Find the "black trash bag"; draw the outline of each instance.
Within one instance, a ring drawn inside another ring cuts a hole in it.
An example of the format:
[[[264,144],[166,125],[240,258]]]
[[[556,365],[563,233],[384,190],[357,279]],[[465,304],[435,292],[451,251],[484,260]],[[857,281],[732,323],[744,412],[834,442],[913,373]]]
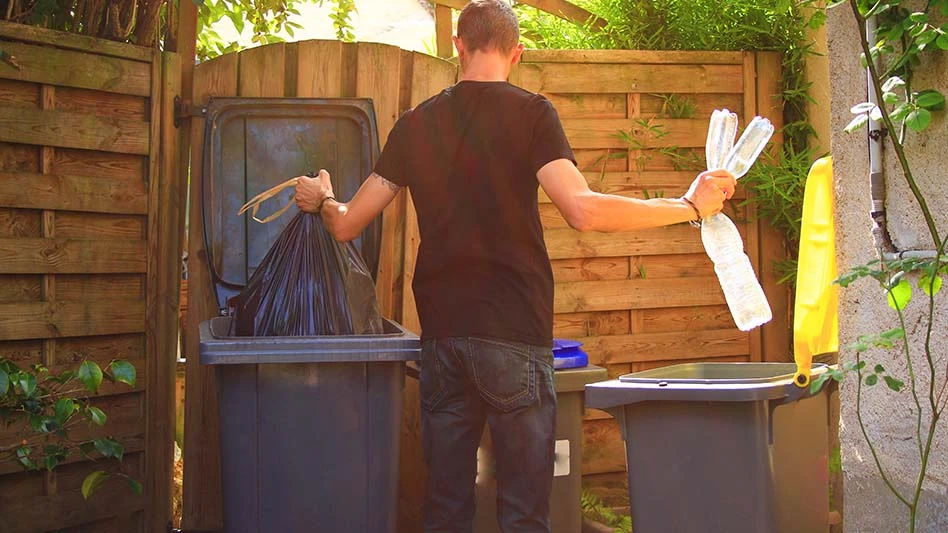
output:
[[[382,324],[373,280],[359,252],[351,242],[338,243],[327,230],[318,215],[300,212],[289,223],[276,240],[240,294],[229,301],[233,310],[232,333],[238,336],[294,336],[376,334],[382,333]]]

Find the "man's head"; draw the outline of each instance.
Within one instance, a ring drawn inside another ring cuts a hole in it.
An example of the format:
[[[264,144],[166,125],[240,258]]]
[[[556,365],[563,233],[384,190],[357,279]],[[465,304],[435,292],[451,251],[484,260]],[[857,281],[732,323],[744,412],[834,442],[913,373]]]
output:
[[[519,43],[519,23],[511,5],[505,0],[472,0],[462,11],[458,20],[455,44],[463,63],[467,56],[476,53],[497,54],[515,62],[519,57],[522,47]]]

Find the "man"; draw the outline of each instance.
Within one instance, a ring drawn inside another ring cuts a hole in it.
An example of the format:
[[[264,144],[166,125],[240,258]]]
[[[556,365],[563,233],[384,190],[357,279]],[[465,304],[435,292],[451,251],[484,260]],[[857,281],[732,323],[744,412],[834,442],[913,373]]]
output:
[[[683,198],[641,200],[592,192],[577,167],[555,110],[547,99],[507,84],[507,76],[523,52],[516,15],[504,0],[473,0],[460,14],[455,44],[462,65],[461,81],[403,115],[394,127],[373,173],[347,204],[334,198],[329,173],[321,170],[317,178],[300,177],[296,199],[301,210],[320,213],[337,240],[352,240],[405,187],[409,187],[417,210],[421,240],[413,287],[422,328],[422,368],[420,380],[424,454],[430,470],[424,511],[425,533],[472,532],[476,452],[485,422],[489,425],[496,459],[498,520],[503,533],[549,532],[548,504],[553,472],[555,405],[552,359],[553,279],[538,213],[537,188],[539,184],[571,226],[580,231],[625,231],[692,221],[719,212],[734,190],[734,178],[724,170],[701,173]]]

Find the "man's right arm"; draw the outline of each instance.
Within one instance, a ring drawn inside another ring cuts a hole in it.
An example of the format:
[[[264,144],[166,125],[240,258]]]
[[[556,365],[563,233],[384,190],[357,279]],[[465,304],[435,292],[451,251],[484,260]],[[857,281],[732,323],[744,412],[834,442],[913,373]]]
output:
[[[546,163],[537,173],[538,182],[571,227],[580,231],[618,232],[664,226],[698,219],[695,208],[699,211],[702,218],[721,211],[725,200],[734,194],[735,180],[731,174],[723,170],[706,171],[698,175],[684,197],[675,199],[665,199],[661,198],[644,200],[594,192],[589,187],[585,178],[572,162],[565,158]]]

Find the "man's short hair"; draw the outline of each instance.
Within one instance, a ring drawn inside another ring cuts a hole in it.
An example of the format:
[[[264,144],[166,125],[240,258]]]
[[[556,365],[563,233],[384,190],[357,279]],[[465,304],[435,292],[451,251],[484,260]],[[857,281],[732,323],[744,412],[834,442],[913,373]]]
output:
[[[504,0],[473,0],[463,8],[458,20],[457,35],[464,43],[467,49],[472,52],[479,50],[485,52],[499,51],[505,53],[511,51],[519,42],[519,23],[511,5]]]

